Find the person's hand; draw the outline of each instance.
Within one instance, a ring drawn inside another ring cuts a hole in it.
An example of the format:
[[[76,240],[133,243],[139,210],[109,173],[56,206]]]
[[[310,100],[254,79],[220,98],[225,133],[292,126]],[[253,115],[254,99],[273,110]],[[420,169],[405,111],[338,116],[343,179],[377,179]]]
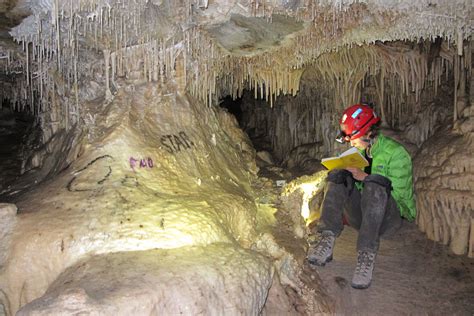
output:
[[[352,173],[353,178],[359,181],[362,181],[369,175],[360,169],[358,168],[354,168],[350,167],[345,169]]]

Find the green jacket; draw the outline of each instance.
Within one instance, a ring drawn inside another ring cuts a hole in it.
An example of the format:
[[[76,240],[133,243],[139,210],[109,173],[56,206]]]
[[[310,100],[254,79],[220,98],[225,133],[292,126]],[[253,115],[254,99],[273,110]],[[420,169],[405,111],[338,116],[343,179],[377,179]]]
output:
[[[381,134],[379,134],[371,150],[372,157],[371,174],[379,174],[391,180],[393,189],[391,193],[396,202],[402,216],[412,222],[416,217],[416,211],[413,188],[412,171],[412,163],[410,155],[403,146],[394,140]],[[360,190],[362,187],[362,182],[357,186]]]

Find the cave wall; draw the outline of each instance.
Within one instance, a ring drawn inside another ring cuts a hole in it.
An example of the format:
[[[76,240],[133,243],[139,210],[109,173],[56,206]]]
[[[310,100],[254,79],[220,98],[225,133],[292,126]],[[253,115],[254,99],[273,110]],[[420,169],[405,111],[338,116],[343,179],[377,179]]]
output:
[[[474,148],[474,83],[471,79],[466,93],[460,93],[457,99],[457,108],[464,108],[463,112],[458,120],[441,128],[421,146],[420,152],[415,159],[415,181],[417,205],[419,213],[417,220],[418,225],[421,231],[425,232],[428,238],[442,243],[449,246],[453,253],[460,255],[467,254],[470,258],[474,257],[474,182],[474,162],[472,156],[472,152]]]
[[[175,84],[157,85],[144,82],[129,84],[122,82],[124,88],[118,91],[113,101],[103,104],[99,99],[95,105],[84,109],[98,120],[93,129],[75,136],[81,141],[82,152],[65,170],[22,196],[15,204],[0,204],[2,234],[0,240],[1,257],[0,266],[0,305],[7,315],[24,314],[50,315],[64,312],[101,314],[160,313],[166,314],[189,313],[235,313],[256,314],[262,310],[277,271],[272,262],[270,250],[264,246],[254,246],[263,237],[268,248],[279,249],[269,236],[265,237],[256,231],[257,210],[250,181],[256,177],[255,152],[233,118],[227,113],[203,106],[198,102],[181,94]],[[284,252],[278,255],[290,267],[297,270],[295,261]],[[295,272],[288,272],[286,279],[296,278]],[[311,304],[318,310],[320,306],[313,300]],[[135,296],[133,302],[128,301],[131,293]]]

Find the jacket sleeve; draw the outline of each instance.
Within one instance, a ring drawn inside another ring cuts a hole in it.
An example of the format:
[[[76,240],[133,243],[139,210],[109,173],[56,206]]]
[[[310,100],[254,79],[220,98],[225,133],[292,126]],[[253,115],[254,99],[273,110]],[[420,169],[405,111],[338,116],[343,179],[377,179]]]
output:
[[[412,164],[411,158],[407,151],[402,147],[394,149],[394,153],[390,160],[388,175],[389,178],[392,182],[392,196],[398,203],[402,217],[403,217],[410,221],[414,220],[416,216],[416,212],[413,191]]]

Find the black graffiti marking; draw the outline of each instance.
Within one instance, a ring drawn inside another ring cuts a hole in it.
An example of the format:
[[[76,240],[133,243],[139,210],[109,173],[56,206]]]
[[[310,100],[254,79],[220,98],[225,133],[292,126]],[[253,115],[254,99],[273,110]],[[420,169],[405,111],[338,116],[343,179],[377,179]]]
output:
[[[127,175],[121,180],[121,184],[125,186],[131,186],[138,187],[139,185],[138,181],[135,177],[131,177]],[[120,198],[121,196],[122,201],[127,201],[120,193],[119,191]]]
[[[103,179],[97,182],[98,184],[102,185],[108,178],[111,175],[112,171],[112,170],[110,166],[108,166],[109,170],[107,174],[105,175]]]
[[[185,142],[189,149],[190,148],[192,147],[190,146],[194,146],[194,143],[192,142],[184,131],[180,131],[182,132],[179,132],[179,135],[184,142]]]
[[[77,171],[76,170],[76,174],[81,172],[85,170],[98,161],[102,159],[109,158],[113,160],[115,159],[112,156],[108,155],[104,155],[96,158],[91,161],[84,167]],[[78,176],[74,176],[68,183],[66,187],[68,191],[73,192],[77,192],[94,191],[91,189],[74,189],[72,188],[73,184],[77,177]],[[104,178],[97,182],[97,184],[102,185],[108,178],[111,174],[112,170],[110,166],[108,166],[109,170],[107,174],[104,177]]]
[[[168,152],[172,154],[173,152],[174,154],[173,148],[168,144],[167,143],[167,136],[171,137],[171,135],[164,135],[166,136],[162,136],[160,140],[162,145],[165,147]]]
[[[112,156],[108,155],[102,155],[104,156],[100,156],[94,159],[86,165],[86,166],[76,172],[81,172],[85,170],[93,164],[99,160],[107,158],[111,158],[113,161],[114,159]]]
[[[190,149],[194,144],[189,138],[185,132],[183,131],[182,131],[177,134],[178,135],[174,134],[164,135],[160,138],[161,145],[162,144],[168,152],[172,154],[175,153],[179,152],[183,150]]]
[[[178,151],[181,151],[181,146],[180,148],[181,144],[183,147],[186,146],[177,135],[173,135],[174,139],[174,142],[177,146]]]

